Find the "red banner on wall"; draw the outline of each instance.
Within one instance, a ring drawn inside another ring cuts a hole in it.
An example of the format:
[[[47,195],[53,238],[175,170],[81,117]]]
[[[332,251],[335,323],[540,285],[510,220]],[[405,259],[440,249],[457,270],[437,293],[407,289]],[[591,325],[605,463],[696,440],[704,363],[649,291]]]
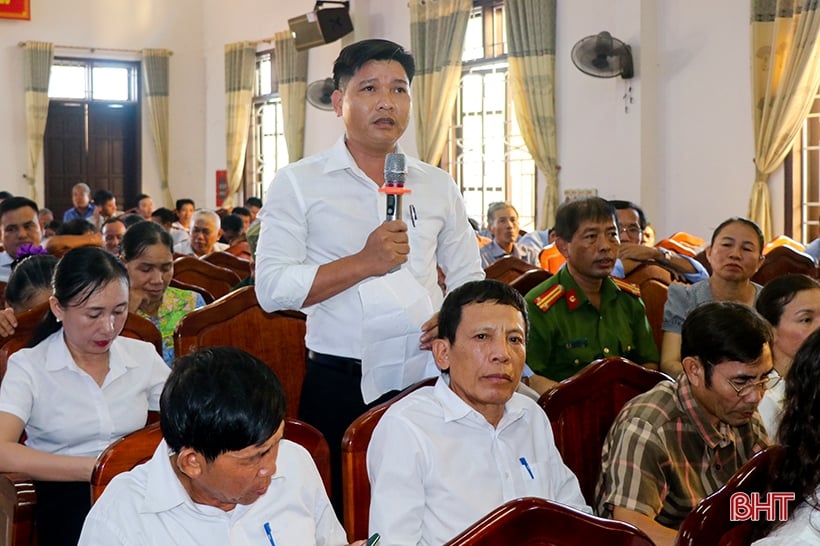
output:
[[[15,19],[30,20],[30,0],[0,0],[0,18]]]
[[[227,170],[216,170],[216,206],[221,207],[228,194],[228,187]]]

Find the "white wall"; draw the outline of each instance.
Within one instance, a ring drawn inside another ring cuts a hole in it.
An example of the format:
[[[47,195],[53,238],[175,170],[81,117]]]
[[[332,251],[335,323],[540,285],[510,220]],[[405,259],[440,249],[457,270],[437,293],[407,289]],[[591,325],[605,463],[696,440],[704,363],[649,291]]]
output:
[[[558,2],[557,101],[560,176],[561,188],[596,188],[602,197],[631,199],[643,204],[661,236],[683,229],[705,237],[725,217],[745,214],[754,173],[749,64],[749,0],[566,0]],[[0,157],[4,178],[0,188],[25,195],[26,156],[20,40],[45,40],[57,44],[120,48],[164,47],[172,50],[170,179],[174,198],[191,197],[204,206],[214,206],[214,170],[225,168],[223,46],[232,41],[262,39],[287,28],[287,19],[312,10],[314,0],[142,0],[130,3],[107,0],[37,0],[30,22],[0,20],[0,73],[13,76],[0,79]],[[340,47],[353,40],[380,36],[410,46],[407,0],[352,0],[354,35],[309,51],[309,81],[327,77]],[[593,78],[580,73],[570,62],[570,48],[579,38],[605,30],[633,45],[637,76],[631,80]],[[343,129],[335,114],[307,107],[305,148],[308,155],[332,145]],[[147,112],[143,111],[143,190],[157,197],[160,193]],[[782,173],[775,173],[771,182],[776,233],[782,226]],[[411,126],[401,143],[411,153],[415,152],[415,129]],[[42,197],[42,168],[36,180]],[[631,89],[631,105],[622,97]]]

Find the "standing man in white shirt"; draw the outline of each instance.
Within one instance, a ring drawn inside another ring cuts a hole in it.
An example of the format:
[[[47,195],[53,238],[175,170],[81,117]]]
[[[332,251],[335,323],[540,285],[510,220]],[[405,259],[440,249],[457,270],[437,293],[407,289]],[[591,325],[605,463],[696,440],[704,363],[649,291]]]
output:
[[[341,439],[348,425],[372,403],[393,392],[437,372],[428,349],[437,329],[434,315],[444,298],[437,282],[437,264],[442,268],[449,290],[483,277],[477,245],[458,187],[446,172],[407,156],[406,188],[413,192],[403,197],[402,220],[385,221],[386,199],[382,192],[386,154],[402,151],[397,143],[410,121],[411,104],[410,87],[415,68],[412,56],[401,46],[387,40],[371,39],[345,46],[334,64],[332,101],[335,113],[344,120],[345,133],[331,149],[280,169],[269,187],[265,204],[259,214],[262,226],[256,257],[256,294],[264,310],[301,309],[307,314],[307,370],[300,403],[299,417],[317,427],[327,438],[331,451],[334,507],[341,513]]]
[[[81,546],[147,546],[166,545],[231,546],[289,544],[328,546],[347,545],[345,533],[334,514],[318,471],[306,449],[283,438],[286,402],[279,379],[263,362],[239,349],[228,347],[207,348],[178,359],[164,386],[160,400],[160,422],[163,438],[150,461],[114,478],[94,505],[85,522],[79,542]]]
[[[11,265],[17,257],[17,252],[20,247],[26,244],[35,245],[40,245],[41,239],[41,232],[38,217],[38,208],[35,202],[24,197],[12,197],[0,203],[0,224],[2,228],[2,234],[3,250],[0,254],[0,281],[7,282],[11,272]]]
[[[376,426],[367,451],[368,475],[371,483],[370,530],[381,534],[386,543],[395,546],[442,545],[501,504],[518,497],[535,496],[562,503],[589,513],[575,475],[565,466],[554,442],[551,426],[545,414],[533,400],[515,392],[522,373],[526,353],[527,311],[523,297],[509,285],[491,279],[467,283],[448,294],[439,313],[438,337],[431,348],[442,374],[435,386],[418,389],[390,407]]]

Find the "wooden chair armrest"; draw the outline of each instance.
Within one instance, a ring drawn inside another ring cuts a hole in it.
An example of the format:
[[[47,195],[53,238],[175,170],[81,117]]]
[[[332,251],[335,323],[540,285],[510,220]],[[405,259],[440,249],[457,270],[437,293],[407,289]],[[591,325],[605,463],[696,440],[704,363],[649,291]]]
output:
[[[34,509],[36,502],[36,494],[33,481],[29,476],[21,473],[0,473],[0,536],[5,544],[16,546],[28,545],[33,544],[34,524]]]

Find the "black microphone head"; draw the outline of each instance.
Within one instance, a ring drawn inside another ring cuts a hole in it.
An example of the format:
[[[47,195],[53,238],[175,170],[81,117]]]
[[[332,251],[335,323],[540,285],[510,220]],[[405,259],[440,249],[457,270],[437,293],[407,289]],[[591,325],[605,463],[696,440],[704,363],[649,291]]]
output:
[[[406,180],[407,169],[406,168],[405,155],[401,153],[390,153],[386,155],[385,161],[384,172],[385,184],[389,186],[394,186],[403,187]]]

